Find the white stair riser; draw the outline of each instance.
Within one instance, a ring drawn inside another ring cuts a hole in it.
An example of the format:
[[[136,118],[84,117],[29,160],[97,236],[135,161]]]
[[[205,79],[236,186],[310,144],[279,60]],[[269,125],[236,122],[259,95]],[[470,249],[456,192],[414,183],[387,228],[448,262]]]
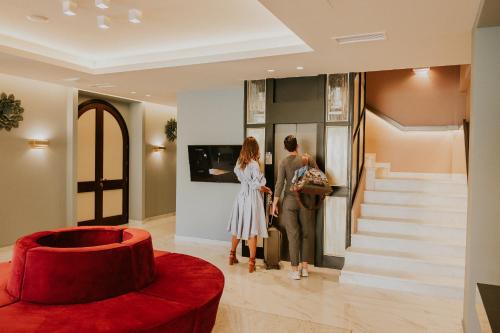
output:
[[[439,195],[431,195],[419,193],[406,192],[388,192],[366,191],[364,193],[364,203],[371,203],[392,204],[401,205],[417,205],[437,207],[446,207],[458,209],[464,209],[467,205],[467,197],[462,197]]]
[[[382,250],[411,253],[427,255],[446,256],[461,258],[465,257],[465,247],[425,241],[401,239],[397,238],[384,238],[358,234],[352,234],[351,245],[356,248]]]
[[[464,194],[467,194],[467,186],[464,184],[459,184],[451,182],[441,182],[421,180],[393,179],[375,179],[375,190],[396,191],[424,192],[439,193]]]
[[[350,272],[347,270],[343,270],[340,277],[340,283],[347,283],[371,287],[387,289],[393,290],[404,291],[421,294],[438,296],[442,296],[459,299],[463,297],[463,289],[456,287],[451,287],[437,286],[420,283],[416,281],[395,279],[389,277],[372,275],[359,274],[355,272]]]
[[[466,213],[462,212],[443,211],[421,208],[402,206],[394,206],[371,204],[362,204],[361,211],[363,217],[397,218],[404,219],[433,222],[445,225],[464,226],[466,225]]]
[[[454,265],[448,265],[440,263],[436,263],[414,260],[408,258],[379,255],[373,255],[368,253],[348,252],[346,256],[346,261],[349,265],[358,266],[369,268],[389,270],[394,270],[429,275],[443,276],[457,278],[464,278],[465,271],[465,267],[462,267]]]
[[[442,240],[451,241],[458,244],[465,244],[466,238],[466,228],[450,228],[433,225],[420,224],[416,223],[390,221],[372,220],[360,218],[358,221],[358,231],[363,232],[372,232],[389,233],[414,236],[425,237],[431,240]]]
[[[430,173],[408,172],[392,172],[390,171],[387,176],[387,178],[419,179],[428,180],[439,180],[452,181],[457,183],[466,184],[467,182],[467,174],[460,174],[454,173],[456,174],[444,173]]]

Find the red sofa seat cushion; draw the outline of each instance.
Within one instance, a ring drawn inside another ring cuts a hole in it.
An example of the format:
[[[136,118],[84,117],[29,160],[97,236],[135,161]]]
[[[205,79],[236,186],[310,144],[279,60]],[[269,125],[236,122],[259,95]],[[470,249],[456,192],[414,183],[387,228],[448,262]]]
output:
[[[90,302],[112,297],[143,288],[153,281],[155,273],[151,236],[144,230],[104,227],[81,227],[57,230],[50,232],[38,233],[21,238],[16,244],[14,252],[13,271],[9,280],[7,290],[14,298],[30,302],[46,304],[70,304]]]
[[[195,320],[195,313],[192,308],[182,304],[134,292],[112,298],[91,303],[67,305],[42,305],[24,302],[19,302],[0,309],[0,332],[36,333],[99,333],[103,332],[110,333],[126,332],[157,333],[171,332],[180,333],[192,333]]]
[[[142,293],[153,296],[190,305],[196,309],[196,319],[194,332],[203,333],[209,333],[214,325],[219,303],[224,287],[224,275],[218,268],[202,259],[186,255],[174,253],[167,253],[156,258],[157,266],[157,280],[152,284],[141,290]]]

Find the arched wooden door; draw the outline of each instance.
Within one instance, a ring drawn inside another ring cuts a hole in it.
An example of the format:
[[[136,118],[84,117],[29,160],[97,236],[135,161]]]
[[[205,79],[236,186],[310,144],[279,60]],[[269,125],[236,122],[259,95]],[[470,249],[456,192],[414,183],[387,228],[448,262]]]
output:
[[[125,121],[117,109],[111,104],[102,100],[90,100],[80,103],[78,113],[78,138],[77,177],[78,183],[77,206],[77,220],[79,226],[96,225],[118,225],[128,223],[129,191],[129,136]]]

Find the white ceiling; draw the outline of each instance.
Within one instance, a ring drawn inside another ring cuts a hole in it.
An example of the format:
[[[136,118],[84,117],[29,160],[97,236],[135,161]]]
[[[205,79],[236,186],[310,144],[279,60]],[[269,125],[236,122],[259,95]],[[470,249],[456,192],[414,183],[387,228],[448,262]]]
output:
[[[0,15],[0,72],[51,82],[123,97],[168,104],[175,104],[175,94],[179,91],[241,84],[244,79],[313,75],[330,72],[363,71],[470,63],[471,44],[471,32],[480,0],[376,0],[165,0],[111,0],[111,9],[103,10],[94,7],[93,0],[78,0],[78,16],[70,17],[63,15],[60,0],[2,0]],[[339,45],[331,38],[341,36],[373,32],[385,32],[388,40],[358,44]],[[143,23],[137,25],[127,22],[128,8],[138,8],[144,12]],[[97,28],[96,16],[106,13],[112,20],[111,28],[104,31]],[[31,14],[40,14],[49,17],[49,23],[33,23],[24,18]],[[106,88],[96,88],[91,86],[100,83],[115,86]],[[68,82],[63,79],[79,76],[79,81]],[[275,73],[268,73],[266,69],[275,69]],[[305,70],[297,70],[296,66],[303,66]]]

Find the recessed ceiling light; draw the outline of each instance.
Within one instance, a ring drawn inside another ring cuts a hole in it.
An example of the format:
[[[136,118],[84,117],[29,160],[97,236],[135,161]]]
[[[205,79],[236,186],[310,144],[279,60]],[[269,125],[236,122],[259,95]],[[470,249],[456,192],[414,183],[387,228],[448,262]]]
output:
[[[80,77],[71,77],[63,79],[63,81],[70,82],[72,82],[80,80]]]
[[[131,91],[130,94],[136,94],[136,92],[135,91]]]
[[[272,73],[276,71],[273,69],[268,69],[267,72]]]
[[[29,20],[29,21],[39,23],[47,23],[49,20],[49,18],[45,16],[36,14],[32,14],[25,17]]]
[[[128,13],[129,21],[130,22],[136,24],[141,23],[142,21],[142,11],[141,11],[137,9],[130,9]]]
[[[305,68],[302,66],[297,66],[296,69],[298,70],[302,70]]]
[[[340,45],[352,43],[368,42],[372,41],[376,41],[385,40],[386,36],[385,32],[378,32],[376,33],[372,33],[355,35],[338,37],[334,37],[334,38]]]
[[[98,16],[97,17],[97,24],[100,29],[109,29],[111,24],[111,21],[109,17],[102,15]]]
[[[430,70],[430,68],[428,67],[424,67],[422,68],[414,68],[413,71],[416,75],[420,75],[424,76],[428,75],[428,74]]]
[[[147,97],[151,97],[151,95],[149,94],[144,95]]]
[[[90,85],[90,87],[99,88],[109,88],[116,87],[116,85],[109,83],[97,83],[99,84],[94,84]]]
[[[95,5],[96,7],[101,9],[105,9],[109,8],[110,4],[110,0],[95,0]]]
[[[77,1],[69,0],[63,0],[62,4],[63,6],[63,13],[68,16],[75,16],[76,14],[76,10],[78,6],[76,2]]]

